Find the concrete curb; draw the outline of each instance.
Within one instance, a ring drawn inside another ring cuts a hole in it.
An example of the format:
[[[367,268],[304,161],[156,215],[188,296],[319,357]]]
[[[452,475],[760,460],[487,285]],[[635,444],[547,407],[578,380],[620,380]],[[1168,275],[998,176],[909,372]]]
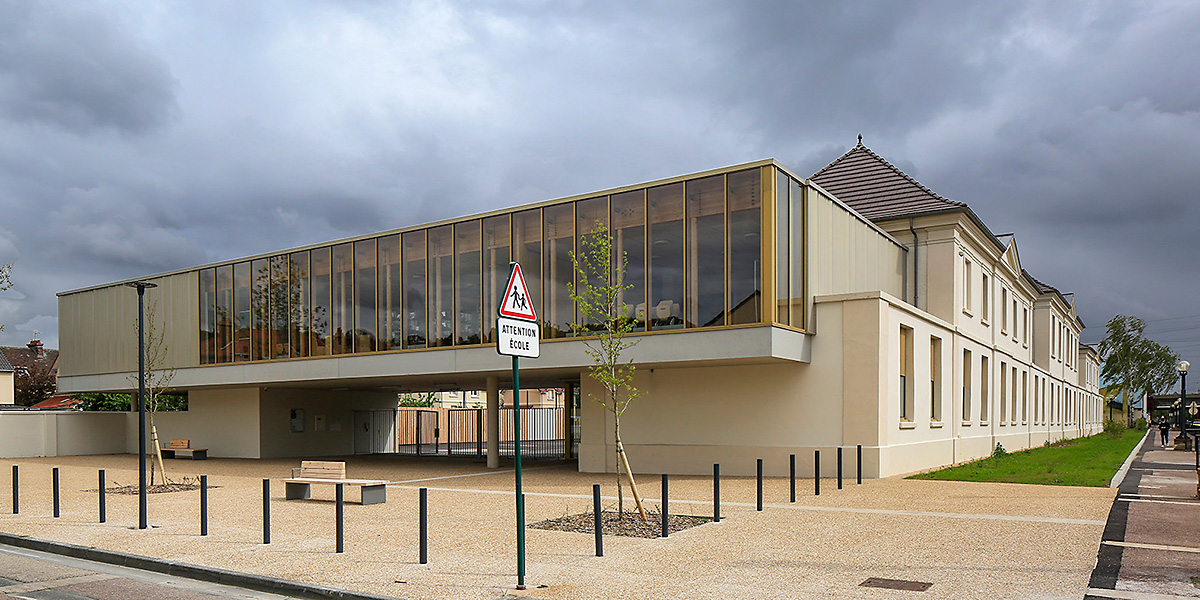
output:
[[[398,600],[393,597],[368,594],[215,568],[65,543],[48,541],[0,532],[0,544],[24,548],[186,578],[288,596],[317,599],[356,600]]]
[[[1146,434],[1138,444],[1131,452],[1121,467],[1114,476],[1110,482],[1110,488],[1118,488],[1126,475],[1132,463],[1153,430],[1153,428],[1148,428]]]

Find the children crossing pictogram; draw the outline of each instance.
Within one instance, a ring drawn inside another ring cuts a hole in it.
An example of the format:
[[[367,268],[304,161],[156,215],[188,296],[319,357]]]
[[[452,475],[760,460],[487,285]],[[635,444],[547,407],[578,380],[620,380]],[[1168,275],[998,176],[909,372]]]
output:
[[[506,287],[504,296],[499,309],[499,316],[530,321],[536,321],[537,317],[525,282],[518,263],[512,263],[512,273]]]

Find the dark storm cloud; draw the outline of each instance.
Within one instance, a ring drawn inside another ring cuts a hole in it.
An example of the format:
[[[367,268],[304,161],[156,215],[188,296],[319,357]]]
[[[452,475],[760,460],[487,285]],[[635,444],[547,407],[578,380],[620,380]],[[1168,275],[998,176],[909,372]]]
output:
[[[0,259],[16,261],[16,289],[0,296],[1,343],[23,343],[34,327],[53,340],[56,291],[771,157],[807,176],[851,147],[860,131],[869,146],[937,192],[969,204],[997,232],[1016,231],[1022,259],[1033,274],[1076,295],[1092,332],[1117,311],[1156,317],[1200,313],[1187,299],[1196,293],[1200,206],[1196,201],[1200,103],[1200,9],[1194,3],[722,3],[630,5],[618,3],[195,3],[170,6],[0,2]]]
[[[174,83],[166,63],[146,53],[105,16],[72,4],[14,2],[0,2],[0,72],[0,114],[9,119],[37,121],[82,134],[109,128],[128,133],[138,134],[164,127],[175,114]]]

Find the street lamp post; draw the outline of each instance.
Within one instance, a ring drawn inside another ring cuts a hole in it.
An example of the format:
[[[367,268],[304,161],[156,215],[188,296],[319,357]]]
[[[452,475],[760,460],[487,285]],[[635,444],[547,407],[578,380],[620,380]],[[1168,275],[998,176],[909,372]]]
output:
[[[1185,420],[1184,415],[1186,400],[1186,376],[1190,366],[1189,361],[1183,360],[1178,363],[1177,368],[1181,378],[1181,391],[1178,414],[1179,418],[1180,435],[1184,435],[1185,430],[1184,428]]]
[[[139,390],[138,399],[139,435],[139,529],[148,529],[147,507],[146,438],[145,403],[146,384],[145,379],[144,306],[144,297],[146,289],[157,287],[157,284],[143,281],[136,281],[125,284],[138,290],[138,370]]]

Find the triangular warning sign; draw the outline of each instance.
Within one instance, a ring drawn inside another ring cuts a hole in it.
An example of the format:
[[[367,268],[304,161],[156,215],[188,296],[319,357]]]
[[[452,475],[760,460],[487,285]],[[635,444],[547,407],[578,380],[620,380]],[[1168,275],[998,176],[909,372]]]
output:
[[[521,272],[519,264],[514,262],[512,266],[512,270],[509,281],[506,287],[503,299],[499,308],[499,315],[503,317],[532,321],[536,321],[537,317],[525,282]]]

